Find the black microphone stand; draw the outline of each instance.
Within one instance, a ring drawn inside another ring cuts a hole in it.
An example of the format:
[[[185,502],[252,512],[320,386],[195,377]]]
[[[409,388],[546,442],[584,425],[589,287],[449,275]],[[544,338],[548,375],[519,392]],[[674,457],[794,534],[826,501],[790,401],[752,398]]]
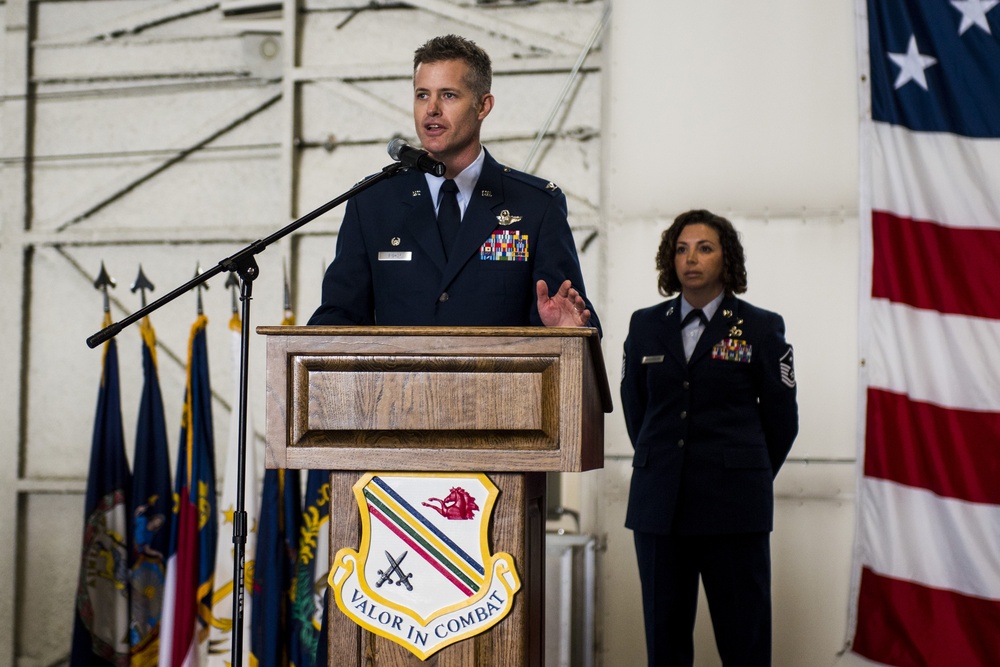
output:
[[[160,298],[123,319],[104,328],[87,339],[87,345],[92,349],[118,334],[121,330],[222,272],[236,272],[241,280],[242,318],[238,417],[239,421],[237,499],[233,530],[234,558],[233,625],[231,654],[233,667],[242,666],[244,611],[244,567],[247,532],[247,514],[245,508],[246,444],[250,323],[250,306],[253,280],[258,277],[259,269],[254,257],[272,244],[373,185],[394,175],[404,168],[403,163],[393,162],[378,173],[366,178],[341,195],[265,238],[254,242]]]

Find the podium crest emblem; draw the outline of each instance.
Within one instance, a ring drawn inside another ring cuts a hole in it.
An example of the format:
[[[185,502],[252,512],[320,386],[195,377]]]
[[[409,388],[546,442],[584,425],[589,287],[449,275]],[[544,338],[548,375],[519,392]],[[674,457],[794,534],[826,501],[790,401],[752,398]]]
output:
[[[423,660],[446,646],[488,630],[508,614],[521,584],[511,555],[504,553],[490,554],[488,541],[489,521],[499,490],[483,473],[365,473],[353,487],[362,522],[360,549],[342,548],[336,555],[329,579],[339,609],[358,624],[378,635],[399,643]]]

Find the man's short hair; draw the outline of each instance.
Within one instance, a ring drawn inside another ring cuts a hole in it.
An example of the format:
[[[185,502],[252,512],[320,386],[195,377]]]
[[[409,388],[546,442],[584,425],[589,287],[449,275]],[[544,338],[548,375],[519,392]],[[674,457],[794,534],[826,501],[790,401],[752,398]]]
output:
[[[479,101],[491,91],[492,77],[492,67],[489,55],[471,40],[453,34],[433,38],[418,48],[414,55],[414,74],[420,64],[456,60],[461,60],[468,65],[469,71],[466,83]]]

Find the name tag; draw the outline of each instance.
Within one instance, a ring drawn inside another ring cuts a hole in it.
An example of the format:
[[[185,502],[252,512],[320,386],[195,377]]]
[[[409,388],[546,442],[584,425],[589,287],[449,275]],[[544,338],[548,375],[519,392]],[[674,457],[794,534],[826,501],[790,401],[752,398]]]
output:
[[[378,261],[412,261],[412,251],[382,251],[377,254]]]
[[[664,361],[664,355],[653,355],[649,356],[644,356],[641,361],[642,364],[646,364],[661,363]]]

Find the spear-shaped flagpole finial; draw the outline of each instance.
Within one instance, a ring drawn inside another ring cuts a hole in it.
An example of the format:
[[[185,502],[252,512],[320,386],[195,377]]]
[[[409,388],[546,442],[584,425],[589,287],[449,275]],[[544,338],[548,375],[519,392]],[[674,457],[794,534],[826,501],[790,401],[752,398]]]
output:
[[[238,302],[240,287],[240,281],[236,271],[230,271],[224,286],[230,288],[231,296],[231,310],[234,315],[239,312]]]
[[[110,277],[106,269],[102,260],[100,272],[94,283],[94,288],[103,291],[103,313],[110,313],[110,304],[108,291],[108,287],[114,288],[116,285],[116,281]]]
[[[202,290],[206,290],[209,289],[207,282],[203,282],[196,285],[197,301],[197,315],[199,316],[203,315],[203,307]],[[196,278],[202,274],[200,263],[196,266],[195,277]]]
[[[146,307],[147,303],[146,296],[146,291],[154,291],[155,287],[145,275],[140,264],[139,267],[138,274],[130,288],[132,294],[139,290],[140,294],[142,307]]]

